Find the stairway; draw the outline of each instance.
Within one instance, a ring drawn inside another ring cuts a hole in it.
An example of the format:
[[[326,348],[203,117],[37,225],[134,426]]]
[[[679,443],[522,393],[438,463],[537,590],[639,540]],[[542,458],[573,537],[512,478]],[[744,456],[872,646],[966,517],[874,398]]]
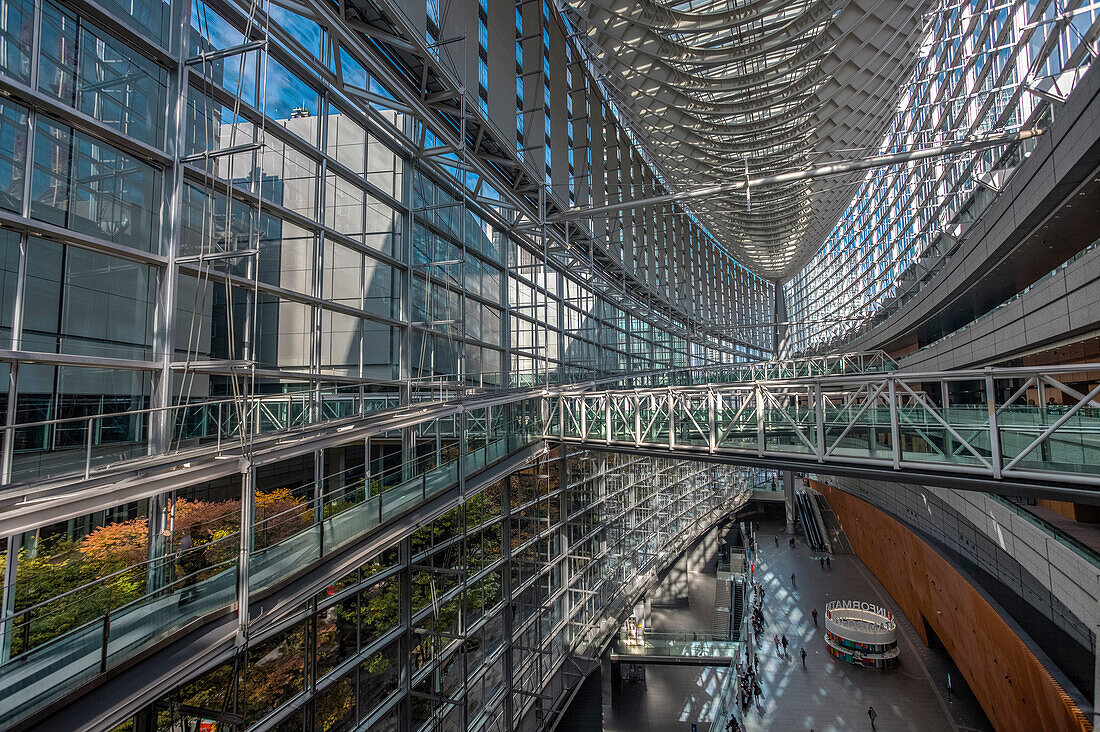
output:
[[[731,599],[729,595],[729,582],[719,579],[715,584],[715,601],[711,632],[718,638],[729,638],[730,631]]]

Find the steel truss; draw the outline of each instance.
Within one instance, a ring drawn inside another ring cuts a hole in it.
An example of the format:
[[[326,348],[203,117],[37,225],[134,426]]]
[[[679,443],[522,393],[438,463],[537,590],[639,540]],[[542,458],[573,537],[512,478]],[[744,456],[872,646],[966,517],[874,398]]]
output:
[[[1070,386],[1074,375],[1100,369],[1095,363],[1061,367],[992,369],[931,373],[882,372],[808,378],[594,391],[564,390],[545,397],[546,437],[593,448],[664,449],[669,455],[689,459],[704,454],[712,457],[778,459],[817,471],[823,466],[864,466],[905,473],[915,471],[1010,482],[1036,481],[1094,488],[1100,485],[1100,385],[1084,393]]]

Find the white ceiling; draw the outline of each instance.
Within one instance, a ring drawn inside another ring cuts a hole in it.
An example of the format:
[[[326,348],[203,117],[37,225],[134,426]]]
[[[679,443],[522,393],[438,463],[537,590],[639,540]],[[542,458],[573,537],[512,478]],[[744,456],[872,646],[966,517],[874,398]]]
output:
[[[652,0],[558,0],[563,13],[575,27],[597,73],[618,106],[621,116],[674,191],[745,178],[753,178],[859,156],[878,146],[897,105],[900,88],[915,60],[927,0],[782,0],[679,2]],[[751,188],[748,202],[743,191],[691,202],[690,209],[736,258],[761,276],[778,281],[788,280],[818,250],[852,196],[857,175]]]

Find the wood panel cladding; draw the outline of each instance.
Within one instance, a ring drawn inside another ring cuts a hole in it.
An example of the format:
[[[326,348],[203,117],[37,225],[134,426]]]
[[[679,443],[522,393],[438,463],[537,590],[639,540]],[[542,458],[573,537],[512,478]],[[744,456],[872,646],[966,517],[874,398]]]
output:
[[[887,514],[856,497],[812,480],[811,485],[825,496],[840,521],[856,554],[887,589],[927,645],[926,621],[949,652],[997,731],[1081,731],[1093,729],[1082,712],[1004,619],[962,575],[933,548]]]

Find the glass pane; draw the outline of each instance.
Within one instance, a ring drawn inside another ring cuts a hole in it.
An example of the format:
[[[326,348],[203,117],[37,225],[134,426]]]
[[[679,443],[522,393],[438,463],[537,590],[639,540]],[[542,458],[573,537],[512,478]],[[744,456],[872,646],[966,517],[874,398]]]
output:
[[[0,3],[0,71],[26,84],[30,79],[30,51],[32,47],[33,27],[33,3],[25,0],[6,0]]]
[[[23,107],[9,102],[0,102],[0,207],[9,210],[19,212],[22,206],[26,163],[26,147],[28,138],[27,123],[27,112]]]

